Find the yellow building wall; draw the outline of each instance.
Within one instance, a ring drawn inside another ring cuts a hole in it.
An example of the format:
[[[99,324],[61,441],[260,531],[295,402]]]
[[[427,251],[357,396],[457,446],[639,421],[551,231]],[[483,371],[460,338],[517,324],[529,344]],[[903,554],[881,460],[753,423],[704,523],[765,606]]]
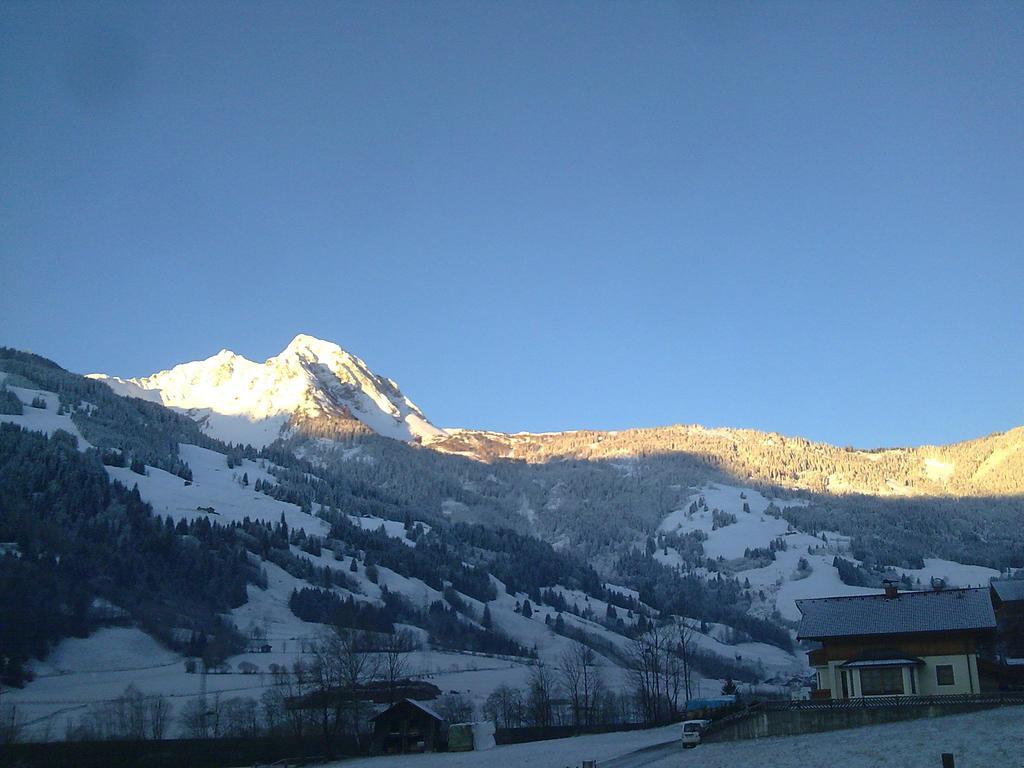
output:
[[[943,695],[980,693],[976,654],[954,654],[921,657],[925,664],[911,667],[903,667],[904,695]],[[819,689],[829,689],[833,699],[842,698],[842,665],[845,660],[831,660],[827,665],[815,667]],[[860,681],[860,668],[847,669],[849,698],[863,697]],[[953,667],[954,685],[938,685],[936,666],[949,665]]]

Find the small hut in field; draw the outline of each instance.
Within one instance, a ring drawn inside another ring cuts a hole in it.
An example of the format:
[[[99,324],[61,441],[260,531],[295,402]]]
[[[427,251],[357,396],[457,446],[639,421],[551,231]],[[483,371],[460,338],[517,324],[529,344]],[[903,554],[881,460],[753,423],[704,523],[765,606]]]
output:
[[[447,728],[444,718],[427,705],[407,697],[374,716],[374,751],[379,754],[393,754],[413,752],[432,752],[442,750],[446,745]]]

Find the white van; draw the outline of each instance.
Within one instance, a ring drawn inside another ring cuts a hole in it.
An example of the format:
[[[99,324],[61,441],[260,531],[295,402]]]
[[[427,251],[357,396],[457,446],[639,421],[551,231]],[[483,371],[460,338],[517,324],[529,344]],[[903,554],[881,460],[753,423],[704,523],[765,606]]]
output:
[[[711,720],[688,720],[683,723],[681,736],[683,748],[688,748],[697,746],[701,741],[702,735],[710,725]]]

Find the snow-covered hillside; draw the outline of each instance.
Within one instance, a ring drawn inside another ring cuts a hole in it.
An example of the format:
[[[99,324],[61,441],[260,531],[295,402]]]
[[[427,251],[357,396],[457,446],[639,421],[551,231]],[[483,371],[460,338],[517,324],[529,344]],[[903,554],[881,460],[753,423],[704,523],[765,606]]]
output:
[[[755,612],[769,616],[775,608],[784,619],[795,621],[801,618],[795,601],[806,598],[877,593],[878,589],[844,584],[833,562],[837,555],[856,564],[862,564],[851,554],[849,538],[834,532],[825,532],[817,536],[794,529],[786,520],[769,514],[770,504],[777,509],[806,505],[806,500],[769,498],[752,488],[720,484],[707,484],[690,496],[686,505],[668,514],[659,527],[660,532],[684,534],[700,530],[707,538],[702,542],[705,555],[731,566],[730,561],[741,561],[748,549],[769,550],[775,541],[783,543],[773,551],[774,559],[763,567],[749,568],[735,564],[732,569],[739,579],[749,582],[751,589],[766,597]],[[926,559],[924,569],[894,568],[895,573],[927,588],[934,576],[952,587],[983,586],[1000,574],[994,569],[935,559]],[[653,556],[665,565],[682,568],[686,565],[673,547],[657,548]]]
[[[60,402],[57,394],[43,390],[14,386],[6,383],[7,375],[0,370],[0,384],[16,395],[23,405],[23,413],[18,415],[10,414],[0,414],[0,421],[16,424],[27,430],[52,435],[60,429],[75,437],[79,450],[83,451],[92,446],[85,439],[67,413],[60,413]],[[32,406],[33,401],[45,407]],[[89,407],[84,402],[83,407]]]
[[[344,351],[338,345],[300,334],[278,355],[258,364],[226,349],[205,360],[185,363],[144,378],[123,379],[103,374],[89,375],[108,384],[118,394],[151,400],[187,413],[202,424],[209,434],[225,441],[263,447],[278,438],[291,415],[354,418],[380,435],[406,441],[431,441],[445,433],[431,424],[417,406],[404,396],[395,382],[374,373],[362,360]]]

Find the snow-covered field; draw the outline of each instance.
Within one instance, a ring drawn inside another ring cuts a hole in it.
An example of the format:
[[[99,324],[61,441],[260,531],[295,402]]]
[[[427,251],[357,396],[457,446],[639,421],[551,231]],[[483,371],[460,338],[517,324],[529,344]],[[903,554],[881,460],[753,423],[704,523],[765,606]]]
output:
[[[175,710],[184,701],[200,693],[201,675],[184,673],[183,658],[161,646],[138,628],[102,628],[85,639],[72,638],[62,641],[45,661],[32,665],[38,677],[22,689],[4,689],[4,704],[14,705],[25,720],[30,738],[63,739],[68,725],[81,719],[91,705],[118,697],[129,684],[146,694],[161,694],[169,697]],[[226,697],[245,695],[258,697],[264,680],[260,675],[207,675],[207,687],[210,694],[220,692]],[[262,657],[263,671],[267,657]],[[236,657],[236,662],[246,657]]]
[[[580,765],[583,760],[596,760],[600,768],[674,768],[679,765],[706,768],[935,768],[939,768],[941,752],[953,753],[958,768],[1021,768],[1024,764],[1024,707],[1012,708],[800,736],[704,745],[686,751],[675,742],[658,750],[657,745],[677,739],[679,726],[647,731],[604,734],[497,747],[490,751],[450,754],[416,755],[369,758],[330,764],[339,768],[557,768]],[[635,750],[654,748],[637,755],[629,755]]]
[[[948,586],[959,587],[986,586],[994,578],[1001,576],[998,570],[981,566],[964,564],[936,558],[924,558],[924,569],[914,569],[894,568],[902,575],[906,575],[918,582],[927,590],[932,578],[938,578],[944,580]]]
[[[474,752],[426,754],[366,758],[328,764],[325,768],[431,768],[439,767],[452,768],[536,768],[577,766],[584,760],[597,760],[600,767],[607,761],[634,751],[674,739],[678,736],[679,726],[670,726],[665,728],[584,736],[496,747],[490,750]]]

